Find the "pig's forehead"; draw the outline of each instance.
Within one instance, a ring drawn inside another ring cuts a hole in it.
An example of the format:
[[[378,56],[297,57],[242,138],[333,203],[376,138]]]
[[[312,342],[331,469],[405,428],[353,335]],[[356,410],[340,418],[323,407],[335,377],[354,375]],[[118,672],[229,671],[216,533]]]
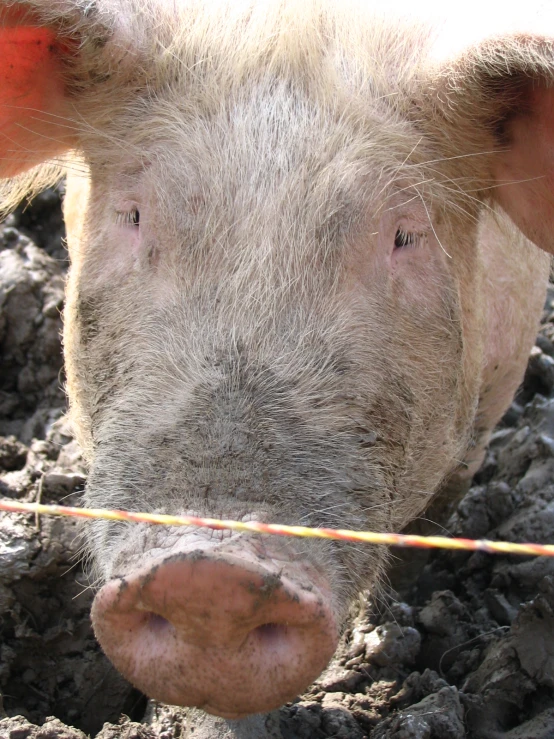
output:
[[[411,21],[407,25],[353,0],[337,3],[320,0],[181,0],[149,0],[156,8],[156,24],[150,11],[138,12],[138,22],[144,26],[143,40],[135,50],[137,73],[128,83],[136,92],[136,105],[130,104],[129,89],[122,97],[122,107],[118,109],[116,95],[110,102],[110,113],[116,118],[127,117],[132,130],[124,133],[127,142],[130,133],[138,145],[151,141],[156,132],[165,140],[172,129],[179,133],[186,122],[189,134],[206,124],[213,137],[217,123],[224,132],[240,132],[257,125],[261,134],[270,129],[287,129],[283,141],[294,125],[296,141],[302,140],[301,129],[311,127],[314,138],[333,128],[347,132],[347,123],[377,132],[376,121],[385,119],[390,134],[391,109],[406,106],[426,55],[430,31]],[[144,116],[149,119],[143,126],[136,125]]]
[[[301,196],[303,184],[318,182],[327,203],[337,199],[367,202],[373,191],[381,194],[399,178],[437,189],[437,165],[430,174],[424,163],[439,160],[440,154],[418,127],[411,94],[417,83],[431,34],[411,20],[408,27],[369,10],[365,3],[308,2],[301,0],[246,2],[161,2],[160,11],[167,21],[157,23],[143,61],[148,82],[132,102],[112,109],[111,123],[98,130],[100,138],[85,132],[82,145],[88,158],[101,161],[103,171],[136,171],[144,164],[151,177],[163,170],[166,192],[174,179],[180,189],[186,181],[191,194],[218,181],[220,186],[258,190],[261,196],[270,196],[280,188],[292,188]]]
[[[135,109],[125,110],[114,124],[117,130],[92,142],[91,150],[98,151],[102,172],[109,172],[112,185],[123,190],[134,187],[140,177],[150,182],[157,177],[163,177],[165,191],[174,187],[204,194],[209,187],[215,195],[218,188],[277,190],[294,186],[297,193],[318,187],[322,197],[330,190],[354,200],[357,193],[364,203],[374,192],[385,195],[400,181],[405,188],[411,182],[426,182],[425,188],[433,185],[434,178],[427,177],[426,161],[436,162],[436,154],[414,124],[401,118],[387,100],[361,98],[344,89],[338,91],[333,99],[326,100],[291,82],[269,77],[263,82],[244,86],[205,104],[194,104],[185,98],[177,85],[138,103]]]

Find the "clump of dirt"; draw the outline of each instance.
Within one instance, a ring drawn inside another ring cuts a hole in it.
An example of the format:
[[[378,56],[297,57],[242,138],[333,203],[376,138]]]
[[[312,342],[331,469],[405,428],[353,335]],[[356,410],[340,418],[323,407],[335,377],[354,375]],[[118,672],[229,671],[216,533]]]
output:
[[[231,722],[149,702],[116,673],[95,642],[89,620],[92,592],[79,560],[79,534],[72,520],[2,514],[0,521],[0,691],[3,697],[0,739],[83,739],[87,734],[98,739],[176,739],[189,735],[199,739],[463,739],[544,739],[554,736],[554,559],[490,555],[482,553],[441,552],[431,555],[412,587],[375,604],[367,593],[360,601],[331,666],[304,696],[271,715]],[[58,192],[50,191],[32,208],[18,211],[0,231],[0,495],[22,500],[77,504],[87,474],[64,417],[59,334],[66,258],[63,246]],[[446,526],[452,535],[554,544],[554,292],[548,297],[543,322],[522,388],[493,437],[484,464]]]
[[[65,400],[60,379],[63,364],[60,342],[60,313],[63,303],[66,260],[63,256],[62,229],[53,225],[61,221],[58,191],[50,190],[37,197],[33,208],[21,209],[9,217],[0,227],[0,435],[7,436],[15,434],[28,444],[34,438],[44,438],[49,425],[65,411]],[[33,223],[33,214],[40,213],[51,212],[48,222],[53,228],[42,231],[41,240],[45,248],[41,248],[26,235],[30,233],[24,224]]]

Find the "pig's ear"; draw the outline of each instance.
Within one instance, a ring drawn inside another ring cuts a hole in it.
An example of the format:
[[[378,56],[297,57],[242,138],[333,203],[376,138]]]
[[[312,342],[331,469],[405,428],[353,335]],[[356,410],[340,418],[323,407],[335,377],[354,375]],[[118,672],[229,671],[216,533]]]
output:
[[[109,96],[110,80],[122,73],[129,50],[123,38],[120,19],[110,16],[110,4],[97,0],[85,3],[74,0],[0,0],[0,178],[11,178],[41,163],[59,156],[78,145],[79,127],[90,122],[90,114],[105,89]]]
[[[433,98],[433,115],[437,116],[449,141],[443,140],[449,156],[472,155],[475,170],[482,168],[478,180],[484,198],[488,194],[498,202],[525,235],[544,250],[554,253],[554,22],[550,18],[541,33],[511,33],[491,38],[473,45],[451,62],[442,66],[429,89],[433,90],[426,100]]]
[[[70,130],[62,124],[71,118],[70,106],[65,92],[64,59],[75,53],[76,43],[70,38],[62,39],[56,29],[42,25],[21,7],[13,6],[4,7],[0,5],[0,177],[13,176],[71,147],[73,140]]]

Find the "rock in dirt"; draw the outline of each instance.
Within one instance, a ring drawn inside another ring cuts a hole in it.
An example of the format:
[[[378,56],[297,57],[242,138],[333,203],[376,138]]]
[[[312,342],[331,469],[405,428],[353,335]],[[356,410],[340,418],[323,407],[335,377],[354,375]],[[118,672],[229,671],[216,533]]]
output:
[[[57,719],[53,717],[48,717],[44,723],[40,727],[32,725],[22,716],[15,717],[6,719],[0,722],[0,736],[4,739],[86,739],[85,734],[78,730],[67,726]]]
[[[544,593],[523,606],[508,633],[486,651],[483,661],[475,672],[470,675],[463,686],[464,693],[479,696],[479,700],[471,701],[467,717],[467,722],[475,737],[486,737],[505,732],[510,718],[519,713],[527,702],[540,692],[551,692],[554,688],[554,579],[547,577],[542,584]]]
[[[510,731],[504,735],[505,739],[551,739],[552,735],[552,728],[554,724],[554,709],[550,709],[545,711],[529,721]]]
[[[372,739],[464,739],[466,735],[463,719],[464,712],[460,700],[458,690],[452,686],[445,686],[437,692],[426,697],[419,702],[400,712],[380,723],[372,735]]]
[[[48,424],[63,412],[64,400],[60,379],[63,362],[60,341],[60,313],[63,306],[64,286],[64,274],[61,265],[15,229],[5,228],[0,233],[0,435],[16,434],[22,441],[30,442],[35,437],[43,437]]]

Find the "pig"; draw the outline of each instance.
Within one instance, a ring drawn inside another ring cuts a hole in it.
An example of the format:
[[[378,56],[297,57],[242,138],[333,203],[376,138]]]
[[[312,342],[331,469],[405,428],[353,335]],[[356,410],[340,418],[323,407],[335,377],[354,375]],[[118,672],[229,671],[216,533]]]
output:
[[[65,213],[71,262],[64,319],[64,346],[71,417],[90,470],[84,502],[88,506],[394,532],[424,512],[449,477],[469,477],[479,466],[490,431],[505,411],[521,379],[540,315],[554,239],[554,28],[547,23],[500,28],[459,48],[442,44],[443,23],[348,0],[213,0],[0,0],[0,171],[4,209],[66,173]],[[152,698],[233,719],[274,709],[304,690],[330,662],[353,597],[362,589],[377,590],[389,557],[386,550],[352,544],[96,521],[87,528],[87,550],[98,589],[91,613],[95,632],[105,652],[127,679]]]

